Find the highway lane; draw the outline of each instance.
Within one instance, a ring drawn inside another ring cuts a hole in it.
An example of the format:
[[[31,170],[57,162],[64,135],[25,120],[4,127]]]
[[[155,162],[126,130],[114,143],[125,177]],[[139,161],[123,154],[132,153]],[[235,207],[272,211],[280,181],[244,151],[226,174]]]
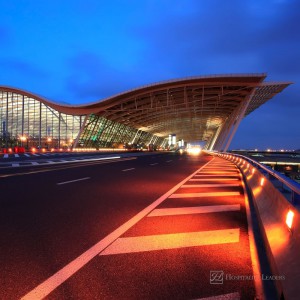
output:
[[[23,167],[21,173],[33,173],[21,175],[19,169],[10,172],[16,172],[20,176],[0,177],[1,199],[0,225],[1,235],[1,284],[0,299],[17,299],[24,295],[63,267],[139,212],[179,182],[199,168],[206,162],[210,160],[211,156],[204,156],[196,158],[171,154],[154,154],[116,162],[88,164],[84,166],[72,167],[51,166],[47,167]],[[64,290],[59,292],[53,299],[71,299],[73,294]],[[96,296],[88,293],[88,286],[84,297],[88,299]],[[7,169],[2,169],[2,174],[9,173]]]

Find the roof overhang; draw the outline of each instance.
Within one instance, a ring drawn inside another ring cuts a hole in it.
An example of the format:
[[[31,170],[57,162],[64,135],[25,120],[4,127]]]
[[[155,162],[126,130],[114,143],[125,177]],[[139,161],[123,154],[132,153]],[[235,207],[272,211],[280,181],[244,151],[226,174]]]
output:
[[[288,86],[291,83],[262,83],[267,74],[237,74],[233,75],[218,75],[193,77],[161,82],[134,89],[108,98],[84,105],[62,105],[25,91],[7,87],[0,87],[0,90],[23,94],[38,100],[61,112],[74,115],[83,115],[94,114],[136,128],[146,131],[159,136],[167,136],[171,134],[176,134],[178,138],[188,141],[194,141],[198,140],[207,141],[211,140],[216,133],[241,106],[248,101],[247,108],[244,115],[247,115]]]

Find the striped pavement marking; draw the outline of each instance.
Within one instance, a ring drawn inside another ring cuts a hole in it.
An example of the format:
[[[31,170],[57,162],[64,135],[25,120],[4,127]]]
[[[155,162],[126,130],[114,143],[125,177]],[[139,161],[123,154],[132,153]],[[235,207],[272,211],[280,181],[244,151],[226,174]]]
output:
[[[19,156],[18,154],[14,154],[14,155],[17,159]]]
[[[37,286],[32,290],[22,297],[21,300],[43,299],[50,293],[62,284],[79,270],[89,262],[97,255],[107,247],[134,225],[146,216],[161,203],[167,199],[169,195],[173,193],[183,184],[191,178],[198,172],[202,169],[201,168],[193,173],[156,200],[133,217],[108,235],[65,266]],[[202,168],[208,163],[207,162]]]
[[[156,209],[151,212],[147,217],[165,216],[174,215],[196,214],[211,213],[221,212],[238,211],[240,210],[240,204],[236,204],[232,205],[216,205],[206,206],[190,207],[170,208],[166,208]]]
[[[98,255],[108,255],[129,253],[144,252],[160,250],[174,249],[190,247],[210,245],[230,243],[239,243],[240,229],[226,229],[222,230],[205,231],[182,233],[168,234],[144,236],[119,238]]]
[[[217,173],[220,172],[234,172],[238,171],[238,169],[232,168],[225,168],[227,169],[221,168],[223,169],[217,168],[210,168],[208,169],[204,169],[203,172],[214,172],[212,173],[217,172]]]
[[[201,197],[210,197],[227,196],[239,196],[240,194],[240,192],[206,192],[202,193],[185,193],[173,194],[168,197],[171,198],[184,198]]]
[[[181,186],[181,188],[205,188],[210,187],[208,188],[217,187],[238,187],[241,185],[236,183],[228,184],[228,183],[226,184],[186,184]]]
[[[19,163],[12,163],[12,167],[19,167]]]
[[[209,174],[198,174],[194,176],[196,177],[220,177],[224,178],[225,177],[238,176],[238,173],[234,173],[230,174],[213,174],[215,175]]]
[[[203,173],[212,174],[222,174],[220,175],[226,174],[224,175],[229,174],[237,174],[238,172],[238,170],[234,171],[209,171],[203,170],[202,174]]]
[[[190,179],[189,181],[197,182],[200,181],[238,181],[241,179],[239,178],[199,178],[195,179]]]
[[[234,166],[220,166],[208,165],[210,166],[206,166],[205,169],[236,169],[236,167]]]
[[[8,154],[4,154],[4,158],[8,158]]]
[[[30,155],[28,154],[23,154],[27,157],[30,157]]]

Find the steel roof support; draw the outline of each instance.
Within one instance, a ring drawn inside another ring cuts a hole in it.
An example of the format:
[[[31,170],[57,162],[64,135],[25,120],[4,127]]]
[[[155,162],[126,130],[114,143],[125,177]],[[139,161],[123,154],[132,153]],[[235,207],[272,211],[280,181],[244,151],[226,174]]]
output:
[[[76,148],[80,137],[82,133],[85,128],[87,120],[88,120],[90,115],[86,115],[84,119],[83,123],[80,129],[73,145],[72,149]]]
[[[214,150],[214,146],[218,137],[219,137],[220,132],[222,131],[223,125],[223,124],[219,126],[217,130],[216,130],[214,135],[212,139],[209,142],[208,146],[205,148],[211,151],[213,148]]]
[[[240,107],[238,116],[231,131],[231,133],[228,139],[227,140],[227,144],[226,142],[224,149],[223,147],[223,151],[227,151],[228,148],[232,140],[232,139],[236,132],[238,127],[239,127],[241,121],[244,117],[247,109],[251,101],[254,94],[255,94],[256,88],[253,88],[253,89],[250,95],[247,97],[245,103],[244,101],[242,106]]]

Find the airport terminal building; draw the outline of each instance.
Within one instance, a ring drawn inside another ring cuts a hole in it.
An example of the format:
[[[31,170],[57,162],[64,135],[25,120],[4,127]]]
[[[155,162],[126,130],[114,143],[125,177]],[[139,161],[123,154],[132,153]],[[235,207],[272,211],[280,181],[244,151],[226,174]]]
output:
[[[69,148],[117,148],[130,147],[147,147],[151,145],[158,148],[164,148],[172,146],[177,143],[169,137],[176,136],[176,141],[205,143],[205,149],[226,151],[242,119],[288,86],[291,82],[264,82],[266,74],[226,75],[200,76],[160,82],[121,93],[92,103],[80,105],[68,105],[56,103],[33,93],[12,87],[0,86],[0,150],[17,146],[28,148],[34,147],[48,149]]]

